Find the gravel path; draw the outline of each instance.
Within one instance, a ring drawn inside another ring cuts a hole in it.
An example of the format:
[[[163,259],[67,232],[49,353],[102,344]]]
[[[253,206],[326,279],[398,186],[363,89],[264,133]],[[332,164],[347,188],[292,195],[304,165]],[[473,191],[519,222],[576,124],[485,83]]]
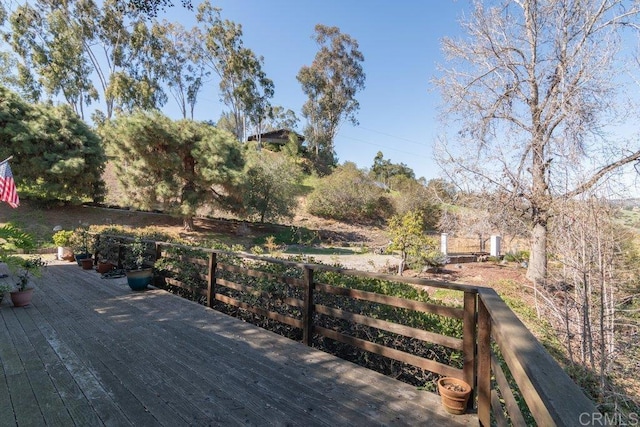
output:
[[[369,253],[370,254],[336,255],[310,255],[315,260],[321,262],[324,264],[333,264],[337,263],[349,269],[353,269],[362,271],[379,272],[396,272],[399,261],[398,257],[390,255],[381,255]]]

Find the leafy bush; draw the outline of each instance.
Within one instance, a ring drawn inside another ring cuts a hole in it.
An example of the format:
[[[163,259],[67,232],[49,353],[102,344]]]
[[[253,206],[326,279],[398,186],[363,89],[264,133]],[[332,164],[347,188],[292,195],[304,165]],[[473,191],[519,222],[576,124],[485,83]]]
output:
[[[52,235],[52,239],[55,246],[62,247],[66,247],[70,245],[74,233],[73,230],[61,230]]]
[[[505,254],[503,259],[509,262],[516,262],[520,263],[528,260],[529,258],[529,251],[518,251],[514,253],[510,252]]]
[[[255,244],[264,245],[270,241],[278,245],[285,244],[311,245],[320,242],[319,232],[310,230],[304,227],[298,227],[292,226],[273,235],[260,237],[255,240]]]
[[[320,179],[316,188],[309,196],[307,202],[307,209],[309,213],[317,216],[339,220],[366,221],[388,218],[393,212],[393,208],[384,190],[378,186],[375,182],[353,164],[348,162],[336,169],[332,174]]]

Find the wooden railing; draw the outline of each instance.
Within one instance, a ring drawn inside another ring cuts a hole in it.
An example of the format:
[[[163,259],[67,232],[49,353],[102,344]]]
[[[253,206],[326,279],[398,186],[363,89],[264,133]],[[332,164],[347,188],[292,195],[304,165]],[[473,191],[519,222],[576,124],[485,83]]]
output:
[[[217,301],[302,330],[302,342],[311,346],[314,337],[325,337],[444,376],[450,376],[464,380],[472,386],[475,397],[470,400],[470,411],[477,411],[480,425],[577,425],[597,412],[596,407],[567,375],[493,289],[466,285],[348,270],[328,266],[295,262],[250,255],[157,242],[149,242],[157,259],[174,257],[177,267],[168,270],[177,274],[182,269],[200,269],[191,275],[206,285],[196,286],[172,277],[164,277],[165,284],[187,290],[202,297],[207,307],[214,307]],[[420,287],[440,288],[460,292],[462,296],[462,308],[440,305],[323,283],[321,276],[328,273],[338,275],[346,281],[354,277],[408,284]],[[328,327],[320,322],[320,318],[332,319],[337,322],[344,321],[414,340],[443,347],[462,354],[462,362],[455,366],[349,334],[339,328]],[[418,313],[461,322],[461,337],[444,335],[380,317],[356,312],[330,303],[335,297],[408,313]],[[288,309],[264,308],[251,303],[251,298],[262,298],[274,303],[284,304]],[[281,285],[281,295],[256,285],[260,281]],[[287,272],[274,273],[260,268],[279,266]],[[172,255],[175,250],[185,250],[187,254]],[[193,250],[198,250],[200,256],[192,255]]]

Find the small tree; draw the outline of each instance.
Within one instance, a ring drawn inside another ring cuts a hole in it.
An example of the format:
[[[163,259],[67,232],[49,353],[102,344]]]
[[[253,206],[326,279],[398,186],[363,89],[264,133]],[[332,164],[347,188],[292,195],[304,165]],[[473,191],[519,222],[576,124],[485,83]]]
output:
[[[244,206],[249,216],[257,217],[263,223],[265,219],[288,218],[293,217],[293,211],[297,204],[297,199],[296,195],[299,182],[302,175],[300,169],[291,158],[279,153],[271,153],[266,150],[258,152],[251,145],[247,151],[249,157],[247,163],[243,193],[244,197]]]
[[[388,248],[389,251],[400,251],[401,260],[399,265],[398,274],[402,275],[409,256],[413,256],[418,257],[427,250],[431,249],[433,242],[424,232],[425,228],[423,214],[418,211],[411,211],[401,215],[397,214],[390,219],[388,227],[388,232],[391,242]]]

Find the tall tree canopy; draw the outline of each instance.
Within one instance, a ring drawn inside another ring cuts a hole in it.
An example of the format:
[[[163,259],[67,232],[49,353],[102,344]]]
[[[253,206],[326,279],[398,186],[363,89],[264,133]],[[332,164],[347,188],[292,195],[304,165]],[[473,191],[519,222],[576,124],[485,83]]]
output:
[[[126,0],[121,3],[126,3],[126,5],[129,9],[134,11],[138,11],[151,17],[156,17],[159,10],[163,10],[167,7],[173,7],[174,3],[170,0]],[[182,6],[188,9],[192,9],[192,4],[191,0],[182,0],[181,2]]]
[[[119,117],[104,124],[101,132],[107,144],[107,151],[115,166],[118,178],[126,193],[132,206],[141,209],[162,209],[169,213],[182,216],[187,229],[193,229],[193,218],[198,208],[211,204],[230,210],[242,204],[241,196],[242,172],[244,164],[240,143],[230,134],[207,124],[186,120],[174,121],[157,112],[137,112],[131,115]]]
[[[83,119],[85,108],[95,101],[102,100],[106,108],[96,114],[108,119],[118,110],[130,112],[135,108],[151,109],[162,107],[168,100],[164,87],[165,82],[172,91],[178,74],[172,63],[178,57],[185,69],[179,76],[183,80],[196,79],[197,71],[190,61],[190,49],[183,43],[176,42],[176,38],[184,39],[187,32],[167,24],[150,23],[143,14],[130,12],[119,0],[105,0],[101,3],[84,0],[69,0],[57,2],[46,0],[36,0],[17,6],[9,16],[10,28],[4,30],[4,36],[17,56],[17,87],[31,100],[63,98]],[[180,89],[184,92],[192,91],[186,104],[193,106],[197,93],[191,82]]]
[[[99,137],[67,106],[54,107],[49,105],[33,104],[27,103],[16,94],[0,86],[0,157],[5,158],[13,156],[11,165],[16,182],[22,195],[27,194],[46,200],[63,200],[73,202],[79,202],[89,198],[100,202],[104,194],[104,184],[101,178],[106,158]]]
[[[302,113],[308,122],[304,132],[308,143],[315,153],[317,158],[323,157],[334,163],[334,147],[333,142],[341,123],[345,120],[357,124],[356,113],[359,108],[359,104],[356,98],[357,92],[365,88],[365,74],[362,67],[364,57],[359,48],[358,42],[348,35],[340,32],[339,28],[318,24],[315,28],[315,34],[314,38],[320,48],[311,65],[302,67],[297,76],[303,91],[308,98],[302,109]]]
[[[636,70],[629,67],[630,52],[624,44],[625,32],[638,26],[638,3],[624,0],[496,0],[490,2],[474,1],[474,13],[462,24],[467,37],[443,40],[443,48],[449,62],[437,82],[446,104],[445,115],[459,122],[457,138],[444,141],[440,157],[447,169],[459,179],[464,176],[504,194],[510,194],[513,207],[524,207],[531,224],[531,254],[528,277],[537,283],[543,283],[546,276],[547,225],[554,212],[555,201],[574,197],[595,186],[620,167],[640,159],[640,151],[631,138],[616,137],[615,131],[622,128],[626,119],[637,117],[637,112],[625,99],[628,94],[638,92],[628,90],[632,81],[625,72]]]
[[[200,49],[199,57],[220,79],[221,100],[231,109],[236,129],[234,133],[241,142],[245,139],[245,119],[257,126],[265,119],[270,110],[270,100],[274,94],[274,85],[262,69],[263,58],[256,56],[252,50],[245,47],[242,40],[242,26],[231,21],[221,19],[220,9],[212,7],[210,0],[206,0],[198,6],[197,20],[204,28],[195,30],[195,39],[204,41],[203,46],[197,45]]]

